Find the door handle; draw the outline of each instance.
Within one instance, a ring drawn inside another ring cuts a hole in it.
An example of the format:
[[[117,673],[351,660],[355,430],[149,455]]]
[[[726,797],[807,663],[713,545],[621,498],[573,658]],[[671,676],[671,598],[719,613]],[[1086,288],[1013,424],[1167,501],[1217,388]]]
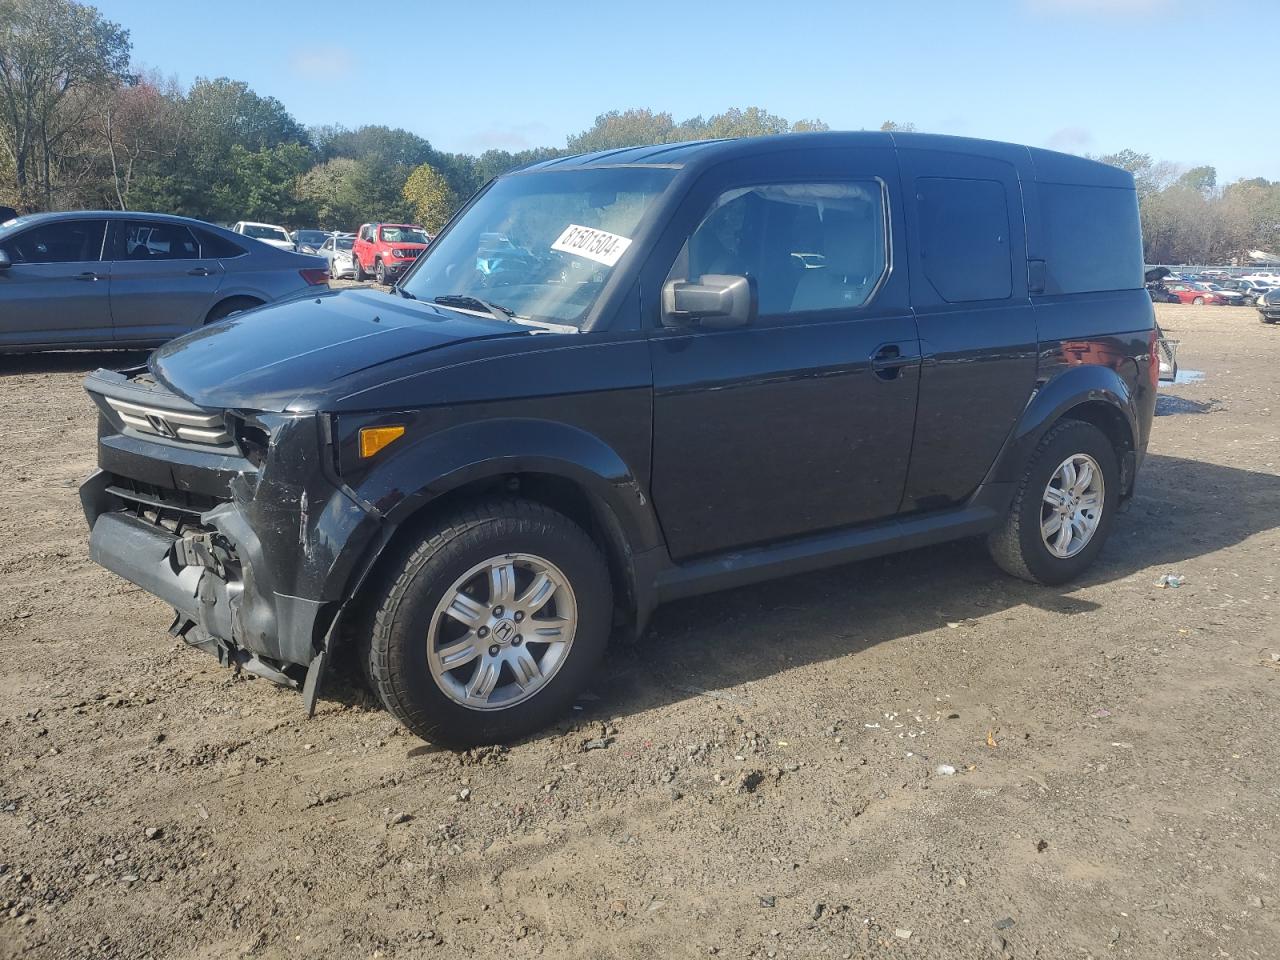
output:
[[[891,381],[897,378],[902,367],[915,363],[920,359],[916,354],[904,354],[899,344],[884,344],[871,357],[870,364],[877,377],[885,381]]]
[[[82,281],[95,281],[102,278],[94,272],[82,272],[73,278]]]
[[[215,271],[202,267],[197,267],[187,271],[188,275],[205,277],[214,275]]]

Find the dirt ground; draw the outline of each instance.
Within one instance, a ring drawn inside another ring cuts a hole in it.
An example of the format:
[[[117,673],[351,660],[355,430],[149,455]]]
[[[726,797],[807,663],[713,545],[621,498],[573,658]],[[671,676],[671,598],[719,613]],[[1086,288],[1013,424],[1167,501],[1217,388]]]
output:
[[[965,542],[664,607],[642,644],[616,649],[591,692],[561,726],[513,747],[453,755],[408,737],[355,686],[329,685],[314,721],[304,720],[299,695],[232,674],[165,634],[171,616],[159,602],[90,563],[75,487],[93,466],[95,422],[79,381],[92,366],[128,363],[120,353],[0,359],[0,481],[9,501],[0,518],[0,956],[150,958],[671,957],[1188,958],[1280,956],[1280,634],[1276,578],[1280,544],[1280,327],[1261,326],[1253,309],[1160,306],[1161,321],[1182,341],[1181,363],[1204,379],[1166,387],[1138,494],[1088,579],[1061,589],[1038,588],[1000,575],[977,543]],[[1180,589],[1156,586],[1164,573],[1186,577]]]

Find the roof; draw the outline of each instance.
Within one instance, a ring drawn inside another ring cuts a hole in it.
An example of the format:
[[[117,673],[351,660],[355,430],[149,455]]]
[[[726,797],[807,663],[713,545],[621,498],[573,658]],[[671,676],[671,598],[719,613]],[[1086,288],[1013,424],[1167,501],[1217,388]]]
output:
[[[204,221],[188,217],[170,214],[142,211],[96,210],[69,210],[63,211],[43,212],[23,215],[17,218],[24,227],[33,223],[75,219],[95,218],[125,220],[158,220],[186,224],[205,228],[226,229]]]
[[[156,214],[142,210],[54,210],[36,214],[23,214],[19,219],[27,223],[37,220],[72,220],[88,218],[97,218],[115,220],[179,220],[183,223],[196,224],[206,227],[214,227],[214,225],[188,216],[179,216],[175,214]]]
[[[744,138],[691,141],[614,149],[551,159],[531,164],[515,172],[630,166],[656,166],[678,168],[703,166],[733,158],[764,154],[786,149],[828,149],[887,148],[927,150],[994,158],[1033,169],[1037,180],[1132,188],[1132,179],[1126,171],[1081,157],[1012,143],[935,134],[874,131],[825,131]]]

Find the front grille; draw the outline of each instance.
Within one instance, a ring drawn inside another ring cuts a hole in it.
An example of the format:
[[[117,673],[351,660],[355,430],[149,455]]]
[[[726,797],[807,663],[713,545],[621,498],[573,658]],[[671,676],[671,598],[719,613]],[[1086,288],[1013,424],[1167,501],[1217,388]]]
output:
[[[137,432],[173,440],[180,440],[211,446],[230,446],[231,440],[222,415],[218,413],[211,414],[186,412],[139,404],[107,396],[105,400],[119,416],[123,423]]]
[[[121,501],[126,510],[141,519],[179,535],[187,529],[200,526],[199,516],[226,501],[211,496],[157,486],[116,474],[111,476],[111,481],[104,491]]]

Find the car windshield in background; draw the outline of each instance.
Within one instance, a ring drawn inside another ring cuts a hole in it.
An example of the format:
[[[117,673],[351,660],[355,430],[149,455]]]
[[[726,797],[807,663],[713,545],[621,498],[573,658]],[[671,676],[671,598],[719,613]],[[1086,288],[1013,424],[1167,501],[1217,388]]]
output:
[[[515,174],[496,181],[446,234],[436,241],[401,287],[421,301],[465,298],[492,304],[518,319],[581,326],[614,268],[624,259],[641,223],[675,175],[673,170],[653,168],[612,168]],[[484,313],[479,304],[473,312]]]
[[[338,250],[353,250],[354,238],[348,237],[344,237],[335,239],[335,245]]]
[[[406,243],[427,244],[429,239],[426,233],[419,229],[400,227],[383,227],[382,232],[382,241],[388,243]]]
[[[302,230],[295,233],[295,242],[299,244],[304,244],[317,247],[323,244],[329,235],[321,231]]]
[[[281,229],[251,225],[244,226],[244,235],[257,239],[266,240],[288,241],[288,235]]]

